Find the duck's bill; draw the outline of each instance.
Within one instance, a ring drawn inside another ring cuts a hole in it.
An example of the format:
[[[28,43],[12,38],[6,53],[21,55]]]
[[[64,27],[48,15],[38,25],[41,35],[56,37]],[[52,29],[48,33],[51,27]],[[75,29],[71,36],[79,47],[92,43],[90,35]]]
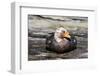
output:
[[[65,38],[71,38],[71,35],[70,37],[69,32],[65,32],[64,35]]]

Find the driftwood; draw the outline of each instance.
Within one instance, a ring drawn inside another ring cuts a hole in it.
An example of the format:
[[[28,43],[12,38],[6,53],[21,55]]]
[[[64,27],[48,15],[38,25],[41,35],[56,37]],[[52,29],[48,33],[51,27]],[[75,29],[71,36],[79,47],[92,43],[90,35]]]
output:
[[[87,40],[88,34],[87,35],[88,30],[87,27],[88,23],[86,22],[88,22],[88,18],[86,17],[66,16],[66,18],[62,16],[63,17],[57,17],[59,18],[54,17],[37,15],[29,15],[28,18],[29,21],[28,24],[29,22],[28,27],[28,60],[41,60],[56,59],[68,59],[83,58],[87,58],[88,50],[87,51],[88,46],[87,48],[88,42],[88,38]],[[63,25],[70,33],[72,35],[76,37],[77,41],[77,49],[74,50],[70,52],[61,54],[54,53],[53,51],[49,51],[45,49],[46,45],[46,39],[49,35],[50,36],[51,33],[54,33],[56,28],[54,27],[57,27],[58,29],[59,25]],[[79,26],[81,27],[78,27]]]

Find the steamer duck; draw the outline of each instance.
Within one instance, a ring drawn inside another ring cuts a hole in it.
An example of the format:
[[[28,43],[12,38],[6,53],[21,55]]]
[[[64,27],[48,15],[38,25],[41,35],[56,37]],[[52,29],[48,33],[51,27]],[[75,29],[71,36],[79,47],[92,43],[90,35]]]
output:
[[[50,37],[49,35],[46,39],[46,49],[50,51],[53,51],[57,53],[62,53],[72,51],[75,49],[76,49],[77,45],[77,41],[75,37],[76,36],[74,36],[70,34],[69,33],[65,28],[61,27],[59,29],[58,27],[54,33],[50,33]]]

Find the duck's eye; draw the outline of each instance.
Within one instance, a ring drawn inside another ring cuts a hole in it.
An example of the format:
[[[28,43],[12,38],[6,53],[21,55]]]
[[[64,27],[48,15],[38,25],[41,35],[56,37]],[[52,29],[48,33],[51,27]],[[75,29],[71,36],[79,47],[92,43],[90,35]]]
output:
[[[64,33],[65,33],[65,31],[61,31]]]

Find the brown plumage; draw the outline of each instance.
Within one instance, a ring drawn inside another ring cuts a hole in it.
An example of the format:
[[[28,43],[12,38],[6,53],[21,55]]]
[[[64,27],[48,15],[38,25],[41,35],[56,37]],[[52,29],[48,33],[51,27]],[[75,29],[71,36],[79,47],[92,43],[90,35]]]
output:
[[[59,28],[54,32],[56,33],[49,34],[51,35],[47,37],[46,40],[46,49],[50,51],[53,51],[58,53],[62,53],[71,51],[75,49],[76,49],[77,43],[77,42],[76,38],[68,33],[67,30],[61,27]]]

